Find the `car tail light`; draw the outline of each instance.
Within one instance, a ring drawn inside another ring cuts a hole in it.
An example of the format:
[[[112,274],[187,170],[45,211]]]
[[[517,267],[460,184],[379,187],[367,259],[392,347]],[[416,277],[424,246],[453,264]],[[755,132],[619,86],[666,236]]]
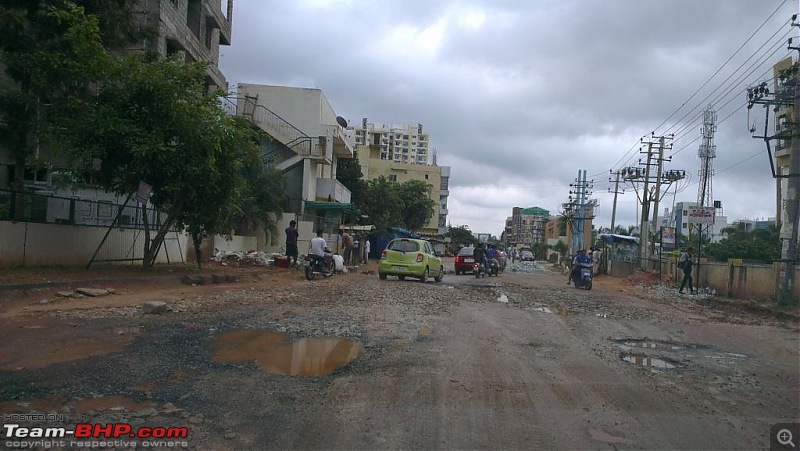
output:
[[[460,256],[456,256],[455,259],[455,263],[461,263],[462,259],[462,257]]]
[[[381,259],[383,259],[387,258],[387,251],[385,250],[383,250],[381,254]]]
[[[416,262],[420,263],[421,262],[424,260],[424,255],[422,253],[418,253],[416,258]]]

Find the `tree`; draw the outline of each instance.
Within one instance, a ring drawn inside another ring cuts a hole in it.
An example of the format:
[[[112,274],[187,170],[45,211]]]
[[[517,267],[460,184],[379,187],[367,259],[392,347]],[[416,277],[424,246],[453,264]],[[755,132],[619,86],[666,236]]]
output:
[[[337,159],[337,171],[336,178],[341,183],[351,192],[351,203],[361,210],[362,208],[363,199],[366,188],[366,184],[363,179],[363,175],[360,163],[357,157],[350,159]]]
[[[400,213],[403,225],[408,229],[412,231],[418,230],[425,226],[430,220],[433,215],[435,203],[430,197],[431,185],[421,180],[410,180],[403,183],[398,186],[398,192],[401,204]]]
[[[568,246],[562,241],[559,239],[556,244],[550,246],[550,250],[551,249],[557,252],[561,255],[566,255],[569,250]]]
[[[568,219],[564,216],[561,216],[557,218],[558,224],[557,222],[559,236],[566,236]]]
[[[259,152],[248,136],[243,136],[244,128],[223,113],[216,96],[207,95],[204,82],[205,65],[200,63],[186,64],[172,60],[148,61],[136,56],[115,59],[109,63],[113,72],[97,95],[73,112],[69,129],[73,154],[84,170],[93,173],[103,188],[122,195],[132,192],[141,180],[153,187],[151,202],[156,208],[166,213],[167,219],[152,238],[145,217],[144,264],[150,266],[165,235],[171,227],[186,228],[196,239],[207,233],[216,233],[229,225],[231,214],[241,210],[240,197],[244,187],[242,170]]]
[[[473,234],[467,225],[453,226],[448,225],[447,230],[444,236],[451,238],[451,242],[453,246],[466,245],[473,245],[478,243],[478,239]]]
[[[538,242],[531,245],[531,250],[535,256],[539,260],[546,260],[549,248],[547,244],[543,242]]]
[[[366,182],[364,197],[362,203],[362,213],[368,215],[372,223],[378,230],[382,230],[402,224],[401,207],[401,199],[397,188],[397,184],[382,176]]]
[[[56,145],[60,133],[64,128],[61,122],[67,108],[74,108],[81,99],[90,95],[89,86],[104,81],[110,58],[103,46],[98,17],[84,14],[84,9],[71,2],[55,0],[34,2],[19,0],[8,0],[0,8],[0,61],[5,67],[5,73],[13,83],[0,88],[0,116],[4,118],[0,126],[0,145],[9,151],[15,167],[14,178],[15,189],[22,190],[26,165],[32,163],[40,148]]]
[[[726,227],[720,232],[727,236],[717,243],[711,243],[706,246],[706,253],[723,262],[732,258],[738,258],[770,262],[780,259],[781,247],[779,231],[775,226],[771,225],[766,228],[746,231],[744,223],[737,223],[730,227]]]

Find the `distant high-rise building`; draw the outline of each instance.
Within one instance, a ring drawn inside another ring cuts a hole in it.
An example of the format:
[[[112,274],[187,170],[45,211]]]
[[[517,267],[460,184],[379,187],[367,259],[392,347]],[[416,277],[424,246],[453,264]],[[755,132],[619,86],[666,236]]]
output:
[[[379,158],[383,160],[389,160],[399,163],[428,165],[429,135],[423,132],[422,123],[416,126],[375,124],[369,123],[365,117],[360,127],[354,126],[356,145],[366,145],[379,148]]]

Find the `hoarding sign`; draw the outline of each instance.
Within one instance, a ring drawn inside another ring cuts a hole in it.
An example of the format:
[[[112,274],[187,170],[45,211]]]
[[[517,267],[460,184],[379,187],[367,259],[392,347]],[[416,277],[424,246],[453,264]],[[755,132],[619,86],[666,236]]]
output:
[[[715,207],[688,207],[688,213],[686,222],[690,224],[714,224],[715,214]]]
[[[666,249],[671,250],[676,248],[676,229],[672,227],[661,227],[661,245],[662,249]]]

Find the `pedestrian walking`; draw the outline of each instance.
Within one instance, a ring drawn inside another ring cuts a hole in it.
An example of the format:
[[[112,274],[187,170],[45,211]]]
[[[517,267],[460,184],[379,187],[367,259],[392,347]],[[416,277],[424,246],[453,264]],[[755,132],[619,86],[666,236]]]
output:
[[[683,293],[684,288],[688,281],[690,293],[694,293],[692,274],[693,257],[691,248],[687,248],[681,255],[678,262],[678,267],[682,269],[684,274],[679,290],[679,293]]]
[[[370,246],[370,241],[365,237],[363,241],[364,241],[364,264],[367,265],[368,263],[369,256],[370,250],[371,244]]]
[[[298,254],[298,243],[299,233],[296,227],[296,220],[291,220],[288,227],[285,229],[286,239],[285,248],[286,246],[286,254],[289,261],[289,266],[292,267],[296,266],[297,262]]]

